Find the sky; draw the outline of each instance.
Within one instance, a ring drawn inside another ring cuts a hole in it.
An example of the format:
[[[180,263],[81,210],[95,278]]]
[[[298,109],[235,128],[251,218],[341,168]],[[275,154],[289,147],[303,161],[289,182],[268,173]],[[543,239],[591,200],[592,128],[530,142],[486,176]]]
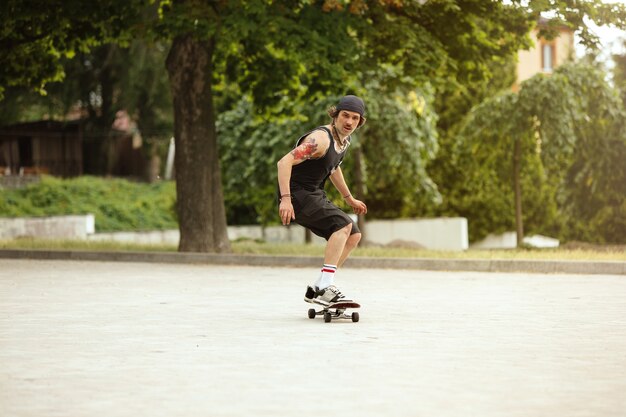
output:
[[[588,25],[599,38],[602,45],[601,50],[605,59],[610,59],[610,56],[615,53],[622,53],[626,52],[622,42],[626,37],[626,32],[610,26],[598,27],[592,24]],[[576,47],[578,57],[585,54],[585,48],[577,44]]]
[[[610,61],[611,55],[618,53],[626,53],[626,48],[624,48],[622,40],[626,39],[626,31],[623,31],[611,26],[598,27],[592,24],[588,24],[592,31],[594,33],[598,36],[602,46],[601,49],[601,56],[604,61]],[[577,44],[576,47],[577,56],[583,56],[585,53],[585,48]],[[621,3],[626,4],[626,0],[606,0],[602,3]]]

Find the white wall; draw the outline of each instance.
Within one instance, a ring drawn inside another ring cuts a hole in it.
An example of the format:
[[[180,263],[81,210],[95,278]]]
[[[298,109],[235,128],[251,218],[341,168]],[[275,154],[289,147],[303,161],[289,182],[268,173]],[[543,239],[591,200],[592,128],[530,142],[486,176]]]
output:
[[[95,217],[91,214],[85,215],[57,216],[43,217],[21,218],[0,218],[0,239],[12,239],[18,237],[31,237],[57,239],[86,239],[88,235],[95,233]]]
[[[0,218],[0,239],[10,239],[22,236],[33,236],[45,238],[70,239],[109,240],[132,243],[151,244],[178,244],[179,238],[178,230],[138,232],[95,233],[95,222],[93,214],[84,216],[58,216],[42,218]],[[466,218],[436,218],[426,219],[374,220],[366,223],[367,240],[376,244],[384,245],[397,241],[404,241],[418,244],[427,249],[461,251],[468,248],[468,227]],[[259,226],[228,226],[228,239],[235,240],[242,238],[262,240],[275,243],[305,243],[305,229],[295,223],[288,227],[278,226],[263,228]],[[325,244],[325,240],[313,235],[313,244]]]
[[[434,218],[430,219],[375,220],[366,222],[365,231],[368,241],[375,244],[384,245],[397,241],[403,241],[418,244],[428,249],[458,251],[466,250],[469,244],[468,237],[468,224],[466,218]],[[263,232],[259,230],[253,232],[254,228],[260,229],[260,226],[239,226],[229,227],[229,236],[232,240],[234,236],[240,237],[253,236],[270,242],[289,243],[303,243],[305,238],[305,229],[295,223],[288,227],[280,226],[267,227]],[[326,241],[322,238],[313,235],[312,243],[323,245]]]
[[[379,244],[385,245],[397,240],[414,242],[428,249],[439,250],[461,251],[468,249],[468,226],[467,219],[463,218],[434,218],[430,219],[407,219],[385,220],[375,220],[366,222],[366,232],[368,241]]]

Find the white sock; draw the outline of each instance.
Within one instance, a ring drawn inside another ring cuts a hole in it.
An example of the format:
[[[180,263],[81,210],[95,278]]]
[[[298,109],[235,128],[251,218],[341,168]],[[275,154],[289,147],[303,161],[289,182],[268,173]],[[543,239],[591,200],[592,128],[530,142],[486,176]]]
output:
[[[324,264],[321,270],[320,276],[314,285],[319,289],[322,290],[334,284],[334,277],[337,267],[336,265],[332,265]]]

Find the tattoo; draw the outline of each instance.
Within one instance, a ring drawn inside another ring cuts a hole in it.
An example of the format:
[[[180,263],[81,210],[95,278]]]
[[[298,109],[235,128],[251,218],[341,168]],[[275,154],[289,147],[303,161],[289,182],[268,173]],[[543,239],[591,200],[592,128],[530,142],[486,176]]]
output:
[[[311,159],[319,146],[315,143],[315,139],[311,139],[311,142],[305,142],[300,145],[290,152],[296,160],[304,160]]]

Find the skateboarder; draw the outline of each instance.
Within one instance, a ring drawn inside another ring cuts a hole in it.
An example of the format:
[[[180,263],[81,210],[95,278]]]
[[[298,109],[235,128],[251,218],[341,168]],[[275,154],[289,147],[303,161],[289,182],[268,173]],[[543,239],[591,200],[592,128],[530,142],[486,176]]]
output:
[[[283,226],[293,221],[309,229],[317,235],[327,239],[323,266],[317,280],[306,289],[305,302],[316,302],[327,305],[340,301],[351,301],[341,293],[334,283],[334,276],[337,268],[341,266],[361,239],[361,233],[356,223],[345,213],[328,199],[324,190],[324,186],[328,177],[347,203],[351,206],[356,214],[367,214],[367,206],[352,195],[345,181],[340,167],[345,155],[351,139],[350,135],[365,123],[365,106],[363,100],[352,94],[340,99],[339,103],[329,109],[328,113],[332,120],[330,124],[316,128],[299,138],[293,150],[280,159],[278,163],[279,203],[279,213]]]

